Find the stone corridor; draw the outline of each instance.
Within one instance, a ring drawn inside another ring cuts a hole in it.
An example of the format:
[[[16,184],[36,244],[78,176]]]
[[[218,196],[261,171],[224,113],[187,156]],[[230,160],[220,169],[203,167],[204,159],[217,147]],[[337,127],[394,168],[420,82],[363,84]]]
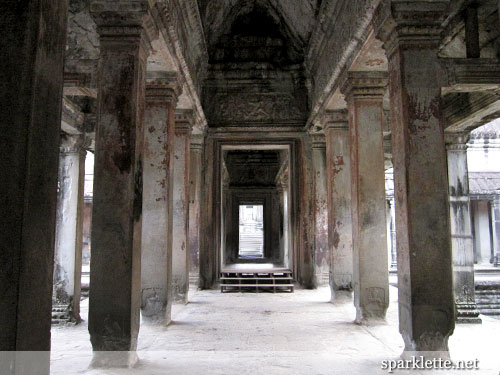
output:
[[[292,294],[251,294],[235,293],[222,294],[217,290],[194,291],[189,294],[190,303],[186,305],[174,305],[172,313],[173,321],[167,329],[141,324],[138,346],[139,365],[132,369],[88,369],[92,354],[86,321],[77,326],[53,327],[52,335],[51,375],[83,374],[88,375],[112,375],[117,374],[144,375],[187,374],[191,375],[228,374],[288,374],[327,375],[386,374],[386,370],[380,370],[382,360],[397,360],[403,349],[403,341],[397,329],[397,289],[390,286],[390,304],[387,315],[387,324],[367,326],[354,324],[355,309],[352,303],[336,305],[329,303],[330,293],[327,287],[312,290],[298,289]],[[495,342],[500,335],[500,324],[492,318],[484,317],[482,325],[458,325],[450,341],[450,350],[453,360],[479,359],[480,369],[476,371],[460,371],[465,374],[496,374],[500,367]],[[397,371],[394,373],[433,374],[431,370],[421,371]],[[82,302],[82,316],[88,312],[88,299]],[[435,373],[455,373],[442,370]],[[470,340],[477,344],[469,347]]]

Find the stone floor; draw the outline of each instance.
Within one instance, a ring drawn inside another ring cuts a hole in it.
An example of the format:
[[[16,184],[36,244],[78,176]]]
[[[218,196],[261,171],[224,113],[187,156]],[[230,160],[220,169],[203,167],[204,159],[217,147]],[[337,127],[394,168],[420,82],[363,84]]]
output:
[[[391,303],[387,318],[387,324],[367,327],[353,324],[355,313],[352,304],[336,306],[329,303],[329,288],[322,288],[313,291],[300,289],[292,294],[222,294],[216,290],[191,292],[189,305],[174,305],[173,322],[167,329],[142,325],[139,337],[139,365],[133,369],[114,369],[108,370],[88,368],[92,353],[86,322],[78,326],[54,327],[52,331],[53,350],[51,361],[51,374],[57,375],[80,374],[141,374],[154,375],[177,374],[260,374],[382,374],[388,371],[381,369],[382,360],[397,360],[404,346],[397,327],[397,289],[391,286]],[[479,359],[479,370],[467,371],[434,371],[441,374],[500,374],[500,353],[498,341],[500,334],[500,322],[484,316],[482,325],[459,325],[449,342],[452,360],[470,360]],[[88,312],[88,300],[84,300],[82,308],[83,317]],[[411,374],[430,374],[435,372],[428,370],[418,370]],[[411,373],[398,369],[395,373]]]

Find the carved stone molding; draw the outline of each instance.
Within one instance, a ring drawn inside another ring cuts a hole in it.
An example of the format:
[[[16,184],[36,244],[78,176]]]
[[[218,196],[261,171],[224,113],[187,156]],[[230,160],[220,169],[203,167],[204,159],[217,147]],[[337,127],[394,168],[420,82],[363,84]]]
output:
[[[446,73],[447,79],[445,86],[444,93],[451,92],[468,92],[494,90],[500,89],[500,65],[496,59],[441,59],[440,61]]]
[[[348,131],[349,129],[348,114],[348,110],[337,110],[335,111],[326,111],[323,118],[324,127],[325,131],[332,130],[341,130]]]
[[[389,57],[393,54],[398,47],[407,49],[412,48],[419,49],[438,48],[441,40],[442,24],[445,18],[449,0],[440,0],[430,1],[418,0],[410,1],[382,0],[375,12],[373,19],[374,29],[378,38],[383,41],[386,52]]]
[[[205,141],[205,137],[203,135],[197,134],[192,134],[191,139],[190,147],[191,151],[195,151],[199,152],[203,150],[203,146]]]
[[[112,43],[130,43],[139,42],[148,52],[151,47],[150,42],[155,39],[157,35],[154,24],[150,18],[150,8],[148,0],[132,0],[128,1],[120,0],[100,0],[91,2],[90,12],[96,24],[101,43],[105,42]]]
[[[193,110],[176,110],[175,115],[175,135],[190,135],[194,123],[194,119],[195,119]]]
[[[92,86],[92,75],[89,73],[64,72],[64,87],[63,91],[64,95],[79,96],[86,96],[94,98],[97,98],[97,89]]]
[[[346,96],[346,101],[353,97],[360,98],[377,98],[381,99],[384,95],[388,81],[388,72],[349,72],[341,88],[341,92]]]
[[[148,73],[146,89],[146,102],[171,102],[175,105],[182,92],[182,83],[178,73],[174,72],[156,72],[152,73]]]
[[[312,143],[312,148],[315,149],[326,149],[326,139],[325,134],[317,133],[313,134],[310,134],[310,138]]]
[[[276,122],[299,121],[305,121],[305,114],[298,107],[293,96],[289,94],[245,93],[224,93],[215,95],[213,108],[209,116],[214,122],[223,123],[252,123],[267,122],[272,123]]]
[[[467,143],[469,139],[469,133],[461,132],[457,133],[453,133],[445,132],[445,140],[446,148],[447,150],[466,151],[467,149]]]
[[[78,135],[71,135],[63,133],[61,134],[59,150],[61,154],[66,154],[85,153],[88,148],[89,148],[91,144],[91,140],[83,135],[84,134]]]

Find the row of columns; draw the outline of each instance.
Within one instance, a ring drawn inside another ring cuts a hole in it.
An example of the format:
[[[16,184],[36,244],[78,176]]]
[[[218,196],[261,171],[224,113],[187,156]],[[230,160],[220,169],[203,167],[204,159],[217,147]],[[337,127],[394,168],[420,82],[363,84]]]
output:
[[[384,118],[382,104],[384,92],[388,81],[391,107],[392,146],[394,169],[398,281],[399,325],[405,344],[405,354],[417,351],[448,352],[447,339],[454,329],[455,315],[455,296],[453,291],[452,246],[450,239],[450,207],[448,203],[448,167],[440,105],[441,95],[440,67],[438,57],[440,22],[445,10],[445,2],[436,2],[426,10],[419,11],[402,3],[394,4],[385,0],[377,9],[374,19],[376,34],[383,41],[389,62],[389,74],[381,72],[350,72],[342,88],[348,107],[348,131],[344,112],[331,113],[326,127],[327,151],[329,244],[331,253],[330,281],[333,302],[353,289],[358,323],[384,319],[389,299],[383,137]],[[468,247],[470,223],[452,223],[455,248]],[[468,251],[462,251],[462,261],[455,260],[455,275],[470,274],[470,261]],[[457,204],[451,210],[461,207],[462,215],[454,215],[463,219],[466,214],[462,206],[464,192],[460,191],[453,196]],[[464,279],[459,289],[466,292],[456,294],[467,304],[470,298],[465,296],[472,280]],[[352,244],[352,260],[348,253]],[[456,178],[463,184],[463,175]],[[407,27],[408,20],[412,20],[411,27]]]

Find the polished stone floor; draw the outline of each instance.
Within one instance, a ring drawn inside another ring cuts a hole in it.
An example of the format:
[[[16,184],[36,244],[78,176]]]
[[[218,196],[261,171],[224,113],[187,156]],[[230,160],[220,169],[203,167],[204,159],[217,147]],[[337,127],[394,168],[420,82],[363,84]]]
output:
[[[329,288],[323,287],[313,291],[298,289],[292,294],[221,293],[217,290],[190,292],[190,304],[174,306],[172,323],[167,329],[142,325],[138,345],[140,361],[137,367],[132,369],[88,369],[92,354],[86,322],[78,326],[54,327],[52,331],[53,349],[51,360],[51,374],[63,375],[72,374],[142,374],[147,375],[188,374],[288,374],[329,374],[385,374],[388,370],[381,370],[382,360],[397,360],[402,351],[403,344],[397,325],[397,289],[391,286],[391,301],[386,324],[366,327],[354,324],[355,311],[352,304],[336,305],[329,303]],[[450,341],[450,352],[453,360],[479,360],[479,370],[441,371],[420,370],[410,372],[414,374],[500,374],[500,321],[483,316],[483,325],[458,325]],[[84,300],[82,308],[83,318],[88,310],[88,300]],[[411,373],[397,369],[394,373]]]

